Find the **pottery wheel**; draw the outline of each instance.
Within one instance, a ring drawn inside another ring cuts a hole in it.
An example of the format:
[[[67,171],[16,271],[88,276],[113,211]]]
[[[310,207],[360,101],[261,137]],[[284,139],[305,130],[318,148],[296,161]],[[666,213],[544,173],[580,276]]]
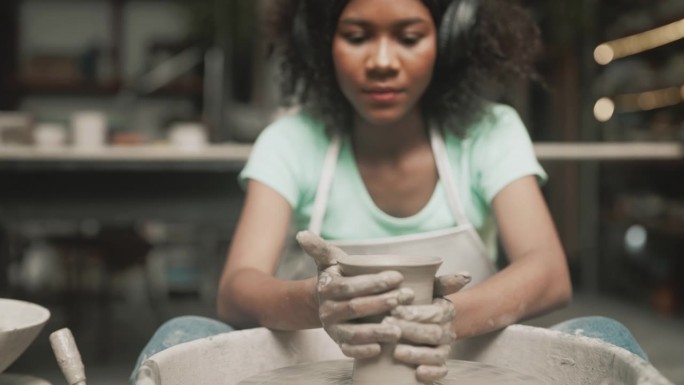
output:
[[[242,381],[238,385],[351,385],[352,360],[335,360],[304,364],[277,369],[259,374]],[[435,384],[441,385],[548,385],[536,377],[513,370],[477,362],[449,360],[447,364],[449,372],[447,376]]]

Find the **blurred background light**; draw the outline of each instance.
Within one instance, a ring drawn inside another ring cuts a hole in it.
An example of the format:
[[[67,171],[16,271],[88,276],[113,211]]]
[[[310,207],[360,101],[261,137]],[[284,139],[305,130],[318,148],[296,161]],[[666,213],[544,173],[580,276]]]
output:
[[[613,50],[609,44],[604,43],[598,46],[594,51],[594,56],[595,60],[598,64],[605,65],[609,63],[614,60],[615,54]]]
[[[594,110],[594,115],[597,120],[601,122],[605,122],[611,119],[615,111],[615,103],[609,98],[605,97],[600,99],[595,103]]]
[[[613,98],[605,97],[599,99],[594,106],[594,115],[597,120],[601,122],[606,122],[611,119],[616,112],[628,112],[647,111],[676,105],[684,101],[684,85],[682,86],[668,87],[662,89],[618,95]]]
[[[604,65],[608,64],[614,60],[639,53],[665,45],[684,38],[684,19],[647,31],[618,39],[601,44],[595,49],[594,54],[595,61],[599,64]]]
[[[637,253],[644,250],[647,242],[648,236],[647,231],[644,226],[638,224],[634,224],[628,228],[625,234],[625,247],[629,252],[633,253]]]

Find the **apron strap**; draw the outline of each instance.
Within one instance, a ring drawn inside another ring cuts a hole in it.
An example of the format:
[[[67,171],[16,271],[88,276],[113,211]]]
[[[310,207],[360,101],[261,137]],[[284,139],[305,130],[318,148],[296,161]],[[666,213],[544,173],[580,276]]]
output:
[[[331,186],[341,145],[341,135],[339,131],[335,131],[325,157],[320,181],[317,190],[308,229],[310,231],[319,236],[322,229],[323,221],[329,195],[329,191]]]
[[[432,126],[430,128],[430,139],[439,177],[445,190],[448,201],[455,219],[458,225],[468,225],[470,222],[467,217],[458,193],[457,185],[455,182],[448,156],[443,136],[437,129]]]

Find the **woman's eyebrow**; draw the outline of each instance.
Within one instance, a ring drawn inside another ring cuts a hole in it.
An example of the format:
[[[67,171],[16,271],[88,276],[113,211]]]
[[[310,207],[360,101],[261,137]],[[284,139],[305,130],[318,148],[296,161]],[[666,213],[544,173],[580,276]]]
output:
[[[372,27],[373,23],[365,19],[347,17],[340,19],[339,24],[342,25],[354,25],[364,27]],[[422,18],[409,18],[405,19],[399,20],[393,23],[394,27],[404,28],[405,27],[416,24],[427,23],[428,21]]]

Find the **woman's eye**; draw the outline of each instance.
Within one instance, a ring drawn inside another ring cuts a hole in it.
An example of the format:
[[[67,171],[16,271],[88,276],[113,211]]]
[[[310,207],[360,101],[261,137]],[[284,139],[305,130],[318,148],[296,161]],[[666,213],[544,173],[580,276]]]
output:
[[[416,35],[411,35],[409,36],[403,36],[399,38],[399,40],[402,45],[409,46],[413,46],[417,44],[421,39],[421,37]]]
[[[351,34],[347,34],[343,35],[344,39],[348,42],[355,45],[363,43],[367,38],[368,37],[364,34],[358,33],[349,33]]]

